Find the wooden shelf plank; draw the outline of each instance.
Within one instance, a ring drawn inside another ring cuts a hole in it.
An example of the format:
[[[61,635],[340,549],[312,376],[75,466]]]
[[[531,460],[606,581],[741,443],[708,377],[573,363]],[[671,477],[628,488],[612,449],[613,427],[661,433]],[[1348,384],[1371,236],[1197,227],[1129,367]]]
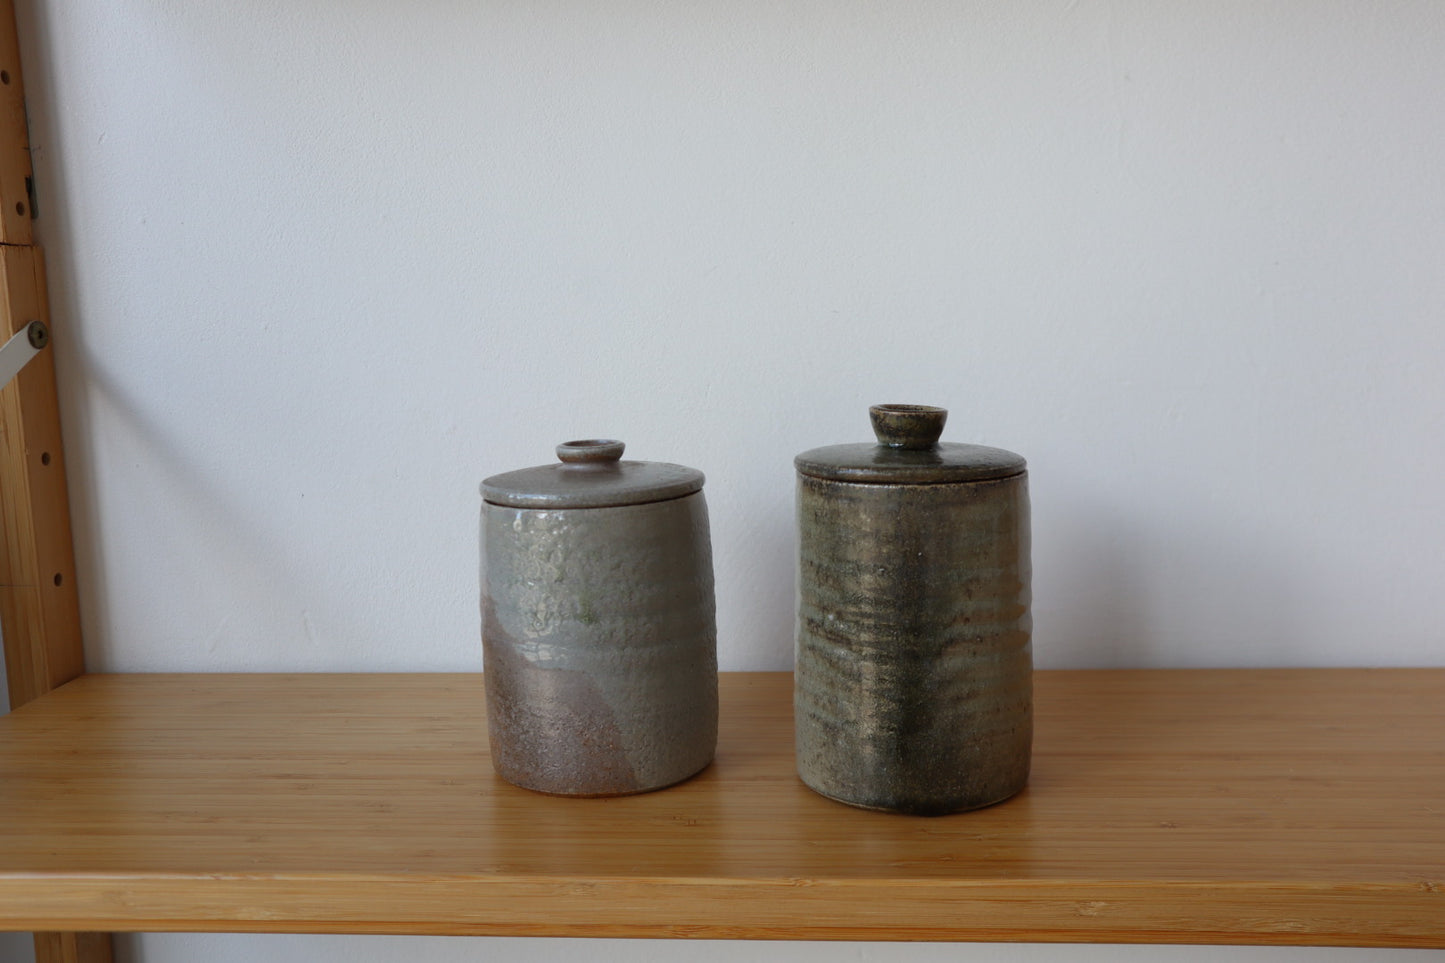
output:
[[[810,793],[794,776],[788,674],[724,674],[722,736],[717,762],[696,779],[664,792],[607,800],[554,799],[511,787],[490,771],[480,675],[86,675],[0,719],[0,929],[163,930],[857,939],[1019,940],[1445,946],[1445,669],[1403,670],[1195,670],[1039,672],[1034,775],[1026,792],[1000,807],[936,819],[853,810]]]

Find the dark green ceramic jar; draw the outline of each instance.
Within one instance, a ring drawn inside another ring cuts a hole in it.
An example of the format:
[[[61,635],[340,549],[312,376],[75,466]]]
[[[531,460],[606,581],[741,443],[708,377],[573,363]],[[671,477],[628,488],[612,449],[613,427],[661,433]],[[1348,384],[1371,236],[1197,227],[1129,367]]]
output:
[[[878,443],[817,448],[797,456],[799,541],[795,706],[797,764],[802,781],[822,795],[862,808],[933,815],[984,807],[1021,791],[1028,778],[1032,737],[1032,688],[1029,506],[1024,458],[998,448],[939,442],[947,412],[943,408],[881,404],[870,409]]]

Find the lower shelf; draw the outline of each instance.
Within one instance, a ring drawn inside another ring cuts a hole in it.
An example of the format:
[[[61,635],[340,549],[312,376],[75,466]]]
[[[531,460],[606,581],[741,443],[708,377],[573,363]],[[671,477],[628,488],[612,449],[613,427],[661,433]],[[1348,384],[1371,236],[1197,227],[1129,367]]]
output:
[[[769,672],[722,676],[722,732],[716,764],[691,781],[663,792],[616,799],[557,799],[513,788],[491,773],[480,675],[89,675],[0,718],[0,929],[402,933],[751,938],[1082,941],[1445,946],[1445,669],[1038,672],[1034,774],[1025,793],[989,810],[933,819],[853,810],[810,793],[793,775],[790,675]]]

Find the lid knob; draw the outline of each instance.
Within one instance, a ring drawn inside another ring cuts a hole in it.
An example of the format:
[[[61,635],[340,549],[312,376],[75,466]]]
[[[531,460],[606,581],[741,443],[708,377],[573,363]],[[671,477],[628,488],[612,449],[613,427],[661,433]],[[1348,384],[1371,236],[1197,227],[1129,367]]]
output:
[[[608,439],[586,439],[564,442],[556,447],[557,457],[563,462],[570,465],[593,465],[613,463],[620,459],[626,446],[622,441]]]
[[[934,448],[941,436],[947,417],[947,410],[940,407],[900,404],[886,404],[869,407],[874,432],[880,445],[911,450],[924,450]]]

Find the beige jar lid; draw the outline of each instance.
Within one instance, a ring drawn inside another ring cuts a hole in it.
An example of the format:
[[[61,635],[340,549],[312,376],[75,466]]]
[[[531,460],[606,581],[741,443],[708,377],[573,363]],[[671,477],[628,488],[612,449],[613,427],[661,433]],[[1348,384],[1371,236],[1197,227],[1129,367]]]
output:
[[[481,484],[481,494],[486,502],[503,506],[540,509],[595,508],[641,504],[677,498],[701,490],[706,479],[702,471],[675,464],[621,460],[625,443],[610,439],[589,439],[566,442],[556,447],[559,463],[518,470],[488,477]]]

